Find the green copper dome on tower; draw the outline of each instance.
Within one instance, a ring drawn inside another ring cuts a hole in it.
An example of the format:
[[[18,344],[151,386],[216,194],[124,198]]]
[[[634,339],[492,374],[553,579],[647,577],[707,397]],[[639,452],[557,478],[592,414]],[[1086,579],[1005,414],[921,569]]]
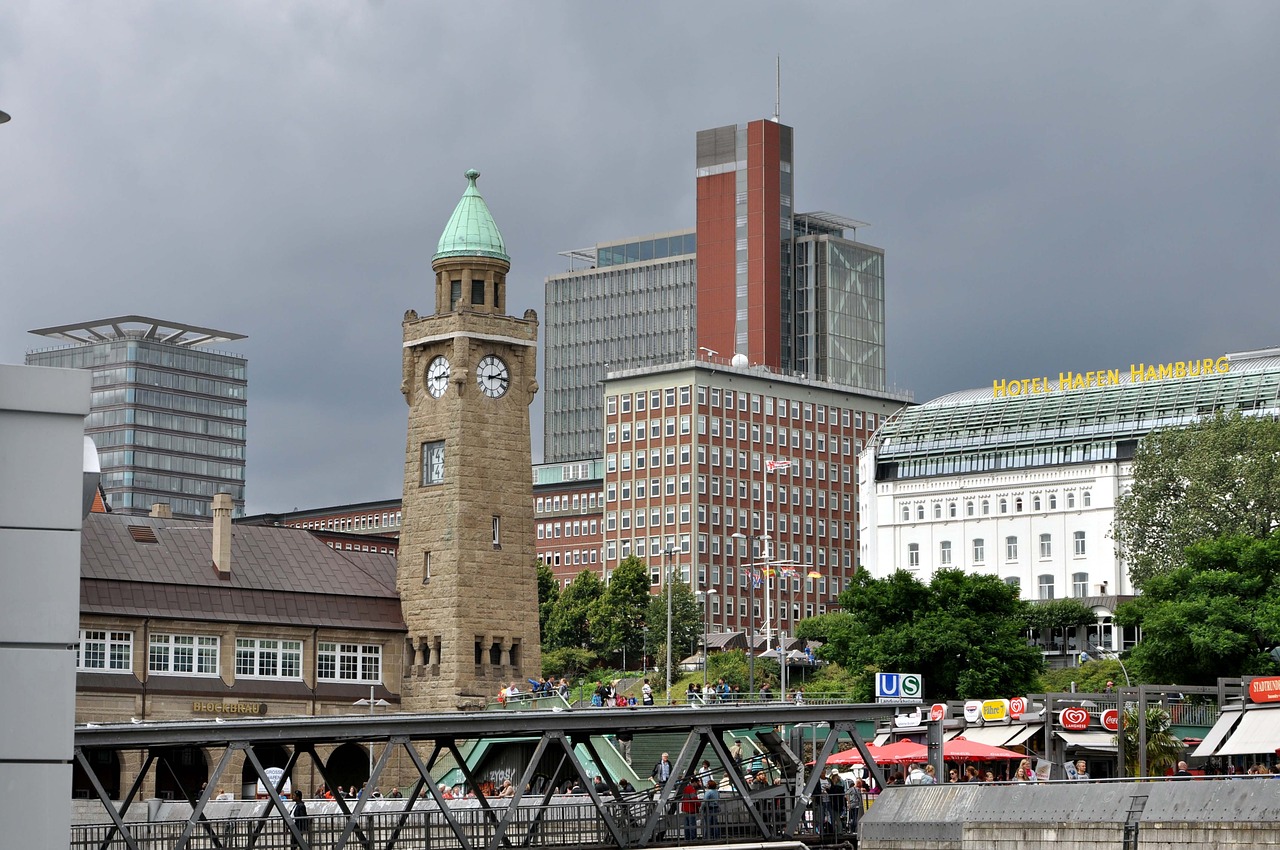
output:
[[[488,257],[510,262],[502,237],[487,206],[475,183],[481,173],[471,168],[465,174],[469,184],[443,231],[433,261],[453,257]]]

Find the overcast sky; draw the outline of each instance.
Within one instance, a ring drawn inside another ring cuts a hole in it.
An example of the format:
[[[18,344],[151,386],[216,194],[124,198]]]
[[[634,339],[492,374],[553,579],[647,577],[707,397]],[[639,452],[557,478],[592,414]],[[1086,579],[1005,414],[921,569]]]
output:
[[[1277,321],[1280,214],[1280,5],[1272,2],[1028,3],[656,3],[162,2],[73,3],[21,0],[0,6],[0,107],[14,117],[0,132],[0,362],[16,363],[43,341],[28,329],[134,313],[248,334],[229,349],[249,357],[248,510],[252,513],[400,496],[407,410],[399,392],[402,312],[432,312],[430,256],[473,166],[511,254],[509,312],[543,308],[543,279],[567,267],[558,250],[693,225],[695,131],[773,115],[775,55],[782,54],[782,120],[795,128],[795,209],[828,210],[872,223],[859,237],[887,250],[888,378],[921,400],[993,380],[1199,357],[1280,344]],[[535,460],[541,456],[541,403],[533,408]]]

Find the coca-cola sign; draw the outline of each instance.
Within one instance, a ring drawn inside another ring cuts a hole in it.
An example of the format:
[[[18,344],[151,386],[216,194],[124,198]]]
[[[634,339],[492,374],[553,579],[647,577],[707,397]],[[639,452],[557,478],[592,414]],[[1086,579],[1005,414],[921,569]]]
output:
[[[1083,731],[1088,728],[1090,720],[1090,714],[1086,709],[1079,707],[1070,707],[1062,710],[1059,715],[1059,722],[1062,727],[1068,730],[1075,731]]]
[[[944,703],[938,703],[931,706],[929,714],[929,720],[934,722],[945,719],[947,712],[947,705]]]
[[[1104,729],[1113,732],[1119,731],[1119,713],[1117,709],[1105,709],[1101,716],[1101,722]]]

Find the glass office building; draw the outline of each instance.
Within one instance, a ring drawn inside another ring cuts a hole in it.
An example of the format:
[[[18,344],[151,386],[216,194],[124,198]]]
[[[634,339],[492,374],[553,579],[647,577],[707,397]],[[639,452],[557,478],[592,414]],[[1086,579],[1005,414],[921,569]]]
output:
[[[571,264],[582,263],[587,267],[547,278],[545,288],[544,389],[545,393],[544,462],[553,463],[598,458],[602,453],[603,381],[607,372],[692,359],[696,348],[696,264],[694,231],[688,230],[599,244],[592,248],[563,252]]]
[[[856,229],[862,223],[829,213],[804,213],[795,216],[794,372],[878,392],[885,390],[885,299],[883,250],[856,241]]]
[[[210,518],[212,499],[217,492],[231,494],[237,517],[244,511],[247,362],[243,356],[210,350],[204,346],[244,339],[242,335],[132,315],[31,331],[37,334],[71,344],[28,352],[27,365],[93,370],[91,408],[85,429],[98,448],[102,471],[102,485],[111,511],[145,516],[155,503],[167,504],[176,518]]]

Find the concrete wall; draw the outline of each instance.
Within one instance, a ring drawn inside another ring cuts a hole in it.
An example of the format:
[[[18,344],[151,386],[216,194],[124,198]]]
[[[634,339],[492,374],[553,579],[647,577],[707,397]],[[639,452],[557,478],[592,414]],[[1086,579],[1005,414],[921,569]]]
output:
[[[6,696],[0,706],[0,822],[5,823],[4,847],[57,847],[65,842],[69,825],[75,695],[75,646],[78,642],[79,558],[84,472],[84,417],[89,411],[90,373],[86,371],[0,365],[0,588],[0,681],[5,682]]]
[[[1137,825],[1138,848],[1218,848],[1280,846],[1280,780],[1254,779],[994,785],[969,784],[886,788],[863,819],[860,850],[1050,850],[1069,850],[1123,845],[1126,825]]]

